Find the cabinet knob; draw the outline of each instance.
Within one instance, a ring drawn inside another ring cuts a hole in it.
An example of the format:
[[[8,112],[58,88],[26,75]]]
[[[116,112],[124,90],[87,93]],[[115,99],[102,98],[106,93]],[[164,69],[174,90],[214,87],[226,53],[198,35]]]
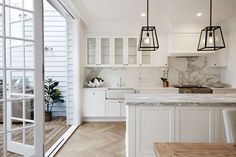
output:
[[[218,64],[213,64],[216,66]]]
[[[92,94],[95,95],[95,93]]]

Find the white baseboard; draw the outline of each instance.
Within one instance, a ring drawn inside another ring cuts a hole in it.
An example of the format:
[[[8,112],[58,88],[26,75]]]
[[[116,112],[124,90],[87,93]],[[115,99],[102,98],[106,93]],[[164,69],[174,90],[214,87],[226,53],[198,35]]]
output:
[[[83,117],[83,122],[125,122],[126,120],[126,118],[124,117]]]
[[[73,125],[61,136],[63,137],[59,137],[61,138],[55,142],[57,143],[53,143],[55,144],[45,153],[45,157],[53,157],[60,149],[64,144],[70,137],[77,128],[79,125]]]

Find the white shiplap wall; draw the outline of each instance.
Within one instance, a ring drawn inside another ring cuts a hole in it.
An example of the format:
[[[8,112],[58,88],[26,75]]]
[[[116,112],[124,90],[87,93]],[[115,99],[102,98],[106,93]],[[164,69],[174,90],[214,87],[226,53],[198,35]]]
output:
[[[64,103],[57,103],[53,109],[53,115],[56,116],[66,116],[66,111],[68,103],[68,42],[67,23],[66,19],[59,13],[46,1],[44,1],[44,42],[44,46],[49,48],[48,52],[45,49],[45,77],[50,77],[54,79],[59,81],[59,88],[61,91],[65,101]]]

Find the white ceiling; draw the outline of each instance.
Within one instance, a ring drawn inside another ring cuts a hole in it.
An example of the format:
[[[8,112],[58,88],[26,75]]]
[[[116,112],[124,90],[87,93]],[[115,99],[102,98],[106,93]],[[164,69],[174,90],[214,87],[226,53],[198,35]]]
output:
[[[207,26],[209,23],[209,0],[150,0],[150,24],[156,26],[159,31],[167,32],[188,30],[198,30],[199,28]],[[146,0],[71,0],[84,7],[84,9],[91,22],[89,27],[97,26],[104,27],[109,27],[118,26],[124,28],[134,28],[132,29],[140,28],[141,26],[146,24],[146,18],[139,15],[143,12],[146,12]],[[220,22],[229,20],[236,17],[236,0],[213,0],[213,6],[214,24]],[[201,17],[197,17],[196,14],[201,11],[204,15]]]

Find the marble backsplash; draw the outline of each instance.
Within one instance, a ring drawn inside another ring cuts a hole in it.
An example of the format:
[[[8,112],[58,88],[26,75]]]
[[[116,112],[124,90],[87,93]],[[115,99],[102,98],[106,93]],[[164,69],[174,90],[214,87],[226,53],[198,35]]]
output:
[[[135,68],[85,68],[85,80],[87,81],[92,79],[92,78],[97,76],[103,78],[106,82],[103,86],[118,86],[120,82],[121,77],[123,86],[130,87],[143,87],[147,88],[156,87],[162,87],[162,82],[160,78],[163,76],[163,68],[145,67],[140,68],[139,67]],[[209,68],[207,65],[207,57],[196,57],[194,58],[169,58],[169,79],[170,85],[177,84],[184,84],[205,85],[210,83],[214,83],[220,80],[220,68]]]

